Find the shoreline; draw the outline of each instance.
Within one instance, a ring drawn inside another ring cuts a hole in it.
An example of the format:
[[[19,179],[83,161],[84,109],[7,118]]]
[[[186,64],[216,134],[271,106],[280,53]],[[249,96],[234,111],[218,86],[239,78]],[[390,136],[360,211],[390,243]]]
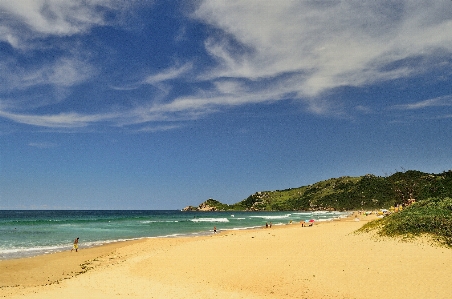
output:
[[[82,296],[92,298],[213,298],[314,298],[447,298],[452,292],[452,288],[448,282],[451,276],[452,250],[419,243],[402,243],[396,239],[373,240],[370,235],[352,233],[366,222],[376,217],[364,216],[360,222],[355,222],[352,216],[344,219],[318,223],[311,227],[302,227],[299,223],[247,230],[223,230],[219,233],[199,237],[157,238],[113,243],[74,252],[64,252],[29,258],[0,261],[0,297],[19,298],[24,295],[28,298],[74,298]]]
[[[278,229],[294,226],[301,226],[300,223],[293,222],[281,224],[275,224],[270,228],[263,226],[228,229],[218,229],[216,234],[210,231],[202,232],[195,234],[183,234],[175,236],[167,236],[145,237],[135,239],[114,241],[108,242],[98,245],[85,247],[79,244],[79,252],[71,252],[72,245],[66,250],[36,255],[0,260],[0,289],[15,286],[33,287],[52,284],[71,278],[84,273],[101,264],[98,261],[115,253],[118,249],[138,243],[154,240],[169,239],[174,239],[187,241],[193,238],[204,238],[227,233],[244,232],[251,232],[255,230],[268,229]],[[47,264],[51,266],[52,271],[29,271],[29,266]],[[351,214],[346,217],[336,218],[326,221],[318,221],[314,225],[320,225],[336,221],[345,221],[352,218]]]
[[[85,250],[91,248],[117,243],[158,238],[202,237],[213,233],[213,229],[210,228],[204,228],[206,229],[192,232],[183,232],[146,236],[142,236],[125,238],[121,237],[117,239],[104,239],[83,241],[79,244],[80,248]],[[71,242],[63,244],[61,242],[54,245],[39,246],[30,248],[25,248],[22,253],[13,248],[10,253],[6,252],[0,256],[0,261],[35,257],[65,252],[73,247]],[[243,230],[258,229],[265,225],[261,224],[262,225],[244,226],[222,228],[222,230]],[[319,223],[325,221],[332,221],[349,216],[339,216],[341,217],[322,220],[315,220]],[[275,223],[272,225],[282,225],[289,224],[286,222],[284,223]],[[201,223],[204,218],[198,216]],[[216,225],[221,227],[221,221]],[[275,218],[275,219],[280,221],[281,217]],[[213,228],[215,224],[211,224]],[[344,213],[351,213],[349,211]],[[298,214],[293,212],[291,213]],[[223,212],[226,213],[230,212]]]

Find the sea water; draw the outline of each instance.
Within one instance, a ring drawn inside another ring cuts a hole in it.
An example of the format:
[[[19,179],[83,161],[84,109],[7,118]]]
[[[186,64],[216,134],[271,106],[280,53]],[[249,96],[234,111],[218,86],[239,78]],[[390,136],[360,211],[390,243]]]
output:
[[[217,231],[247,229],[261,227],[267,224],[279,225],[311,220],[320,221],[330,221],[337,218],[346,217],[349,213],[343,212],[194,212],[152,210],[125,211],[113,210],[83,210],[79,211],[71,210],[60,210],[56,211],[48,210],[0,210],[0,260],[26,257],[63,251],[70,250],[74,239],[79,236],[79,248],[81,249],[113,242],[146,238],[192,236],[199,236],[213,233],[213,228],[216,227]]]

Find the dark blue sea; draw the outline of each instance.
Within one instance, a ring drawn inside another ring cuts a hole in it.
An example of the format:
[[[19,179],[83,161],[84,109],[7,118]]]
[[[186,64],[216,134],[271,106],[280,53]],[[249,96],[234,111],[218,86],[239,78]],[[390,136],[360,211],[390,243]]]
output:
[[[225,230],[237,230],[261,227],[270,222],[274,225],[281,225],[314,219],[316,221],[328,221],[347,216],[346,212],[192,212],[153,210],[122,211],[116,210],[83,210],[79,211],[71,210],[12,210],[0,210],[0,260],[26,257],[52,253],[71,249],[73,241],[76,237],[80,238],[79,248],[81,249],[119,241],[147,238],[191,236],[195,237],[212,233],[214,226],[220,231]]]

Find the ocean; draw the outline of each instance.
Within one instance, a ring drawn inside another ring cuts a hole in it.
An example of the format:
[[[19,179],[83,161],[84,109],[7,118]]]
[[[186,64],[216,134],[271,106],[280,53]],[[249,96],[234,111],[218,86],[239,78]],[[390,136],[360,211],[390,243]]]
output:
[[[312,220],[320,222],[348,216],[348,212],[213,212],[184,212],[177,210],[166,211],[162,210],[128,210],[124,211],[114,210],[14,210],[0,210],[0,260],[20,258],[52,253],[61,251],[70,250],[74,239],[79,236],[79,249],[102,245],[107,243],[145,238],[193,236],[194,237],[213,233],[213,228],[217,227],[217,231],[228,230],[237,230],[261,227],[267,224],[280,225]]]

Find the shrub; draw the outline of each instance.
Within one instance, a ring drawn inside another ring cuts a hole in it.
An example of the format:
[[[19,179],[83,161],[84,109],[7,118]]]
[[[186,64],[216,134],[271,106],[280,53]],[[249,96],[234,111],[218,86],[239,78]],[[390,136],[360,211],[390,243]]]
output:
[[[430,235],[435,240],[442,244],[452,247],[452,198],[437,198],[430,198],[414,204],[400,212],[396,213],[386,217],[366,224],[359,231],[365,232],[375,230],[379,235],[388,236],[416,237],[425,234]]]

